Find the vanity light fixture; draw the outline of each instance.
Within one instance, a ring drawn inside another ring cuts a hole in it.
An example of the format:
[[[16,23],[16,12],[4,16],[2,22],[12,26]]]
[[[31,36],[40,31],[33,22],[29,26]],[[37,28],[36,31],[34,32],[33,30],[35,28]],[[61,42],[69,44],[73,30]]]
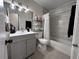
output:
[[[14,10],[16,6],[18,7],[18,11],[20,11],[21,13],[22,9],[26,10],[24,12],[26,13],[31,10],[28,8],[28,5],[27,7],[23,5],[20,5],[16,2],[12,3],[10,3],[11,10],[12,8]]]

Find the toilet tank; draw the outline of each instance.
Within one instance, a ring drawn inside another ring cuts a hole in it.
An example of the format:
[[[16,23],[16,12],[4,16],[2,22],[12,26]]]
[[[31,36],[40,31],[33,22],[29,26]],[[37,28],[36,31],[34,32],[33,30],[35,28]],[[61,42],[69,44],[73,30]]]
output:
[[[42,38],[43,34],[43,32],[37,32],[39,33],[35,36],[39,39]]]

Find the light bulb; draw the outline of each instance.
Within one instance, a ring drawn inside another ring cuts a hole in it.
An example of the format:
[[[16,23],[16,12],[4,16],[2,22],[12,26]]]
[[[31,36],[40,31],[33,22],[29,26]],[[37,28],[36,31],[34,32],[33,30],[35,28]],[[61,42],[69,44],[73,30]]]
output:
[[[15,4],[12,3],[11,5],[11,9],[15,9]]]
[[[21,5],[18,10],[21,11],[22,9]]]
[[[26,13],[30,10],[28,9],[26,9],[25,12]]]

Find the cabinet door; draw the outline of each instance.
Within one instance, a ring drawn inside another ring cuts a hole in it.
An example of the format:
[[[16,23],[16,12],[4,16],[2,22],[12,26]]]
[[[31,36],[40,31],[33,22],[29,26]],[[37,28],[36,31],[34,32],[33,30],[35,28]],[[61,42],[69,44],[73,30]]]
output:
[[[36,48],[36,38],[32,37],[34,38],[31,38],[27,39],[27,56],[29,56],[33,53],[35,52]]]
[[[26,40],[25,40],[21,38],[23,40],[18,40],[18,37],[17,39],[13,41],[14,42],[10,45],[11,55],[11,59],[24,59],[26,56]]]

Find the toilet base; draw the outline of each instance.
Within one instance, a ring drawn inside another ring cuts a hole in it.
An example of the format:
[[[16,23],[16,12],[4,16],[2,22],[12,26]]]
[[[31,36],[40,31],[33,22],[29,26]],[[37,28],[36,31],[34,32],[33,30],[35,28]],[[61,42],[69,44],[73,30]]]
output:
[[[47,46],[42,44],[38,44],[38,49],[42,49],[40,50],[45,51],[47,50]]]
[[[38,44],[38,51],[39,51],[44,55],[46,55],[48,53],[47,50],[47,46],[46,45]]]

